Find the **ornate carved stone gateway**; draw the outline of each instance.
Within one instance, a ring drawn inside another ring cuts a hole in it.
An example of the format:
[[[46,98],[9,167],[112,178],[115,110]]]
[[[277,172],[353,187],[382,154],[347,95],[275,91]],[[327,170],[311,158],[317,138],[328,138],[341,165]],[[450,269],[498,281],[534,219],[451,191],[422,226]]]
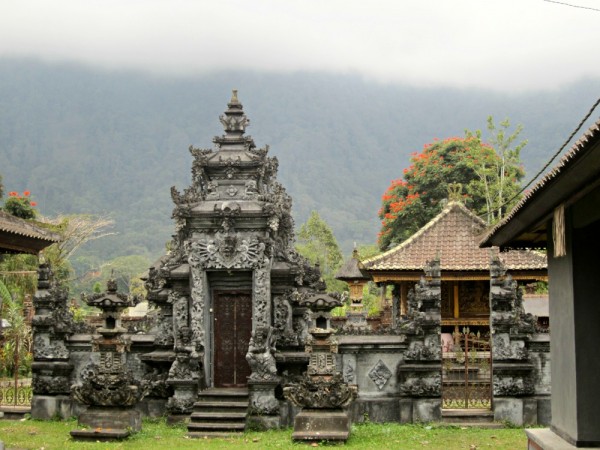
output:
[[[252,138],[243,134],[249,124],[235,90],[226,111],[220,118],[225,134],[214,138],[215,149],[189,148],[193,157],[192,184],[182,192],[173,187],[171,192],[175,207],[176,232],[170,245],[170,252],[151,269],[147,280],[148,298],[159,310],[160,320],[155,329],[155,343],[161,343],[174,361],[166,382],[174,388],[168,404],[172,416],[190,414],[198,391],[207,388],[248,388],[252,412],[261,417],[280,414],[275,389],[280,381],[275,358],[276,351],[301,351],[308,324],[303,320],[305,309],[298,304],[298,300],[318,291],[320,276],[294,249],[290,197],[276,180],[277,158],[267,157],[268,147],[257,149]],[[175,375],[186,371],[198,375],[193,378]],[[272,426],[275,421],[261,420],[261,425]]]

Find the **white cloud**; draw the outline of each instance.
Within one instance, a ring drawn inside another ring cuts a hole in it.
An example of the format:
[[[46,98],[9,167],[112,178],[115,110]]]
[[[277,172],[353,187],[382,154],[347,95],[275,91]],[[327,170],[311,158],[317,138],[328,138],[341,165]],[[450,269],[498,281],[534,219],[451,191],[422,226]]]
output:
[[[219,0],[54,0],[22,0],[3,3],[0,13],[0,56],[34,56],[54,60],[73,60],[105,67],[142,69],[157,73],[188,74],[227,69],[241,70],[354,72],[381,81],[487,87],[495,89],[525,89],[556,86],[586,76],[600,76],[600,65],[594,60],[600,46],[600,12],[575,8],[539,0],[371,0]],[[594,7],[594,0],[577,0],[576,4]]]

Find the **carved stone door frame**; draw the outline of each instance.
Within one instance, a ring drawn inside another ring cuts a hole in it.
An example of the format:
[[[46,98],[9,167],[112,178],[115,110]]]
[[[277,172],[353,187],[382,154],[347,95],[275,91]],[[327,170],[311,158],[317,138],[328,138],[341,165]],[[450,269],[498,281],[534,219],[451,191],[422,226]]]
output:
[[[272,305],[271,292],[271,271],[272,261],[265,253],[265,245],[257,238],[249,238],[242,241],[243,245],[238,245],[232,253],[225,257],[219,246],[219,251],[213,251],[214,242],[206,239],[192,240],[185,243],[191,273],[190,286],[191,295],[190,320],[193,345],[204,350],[204,358],[205,378],[207,386],[214,386],[214,371],[212,365],[213,351],[212,332],[213,300],[206,270],[248,271],[252,271],[252,330],[261,327],[268,327],[272,325],[271,312]]]

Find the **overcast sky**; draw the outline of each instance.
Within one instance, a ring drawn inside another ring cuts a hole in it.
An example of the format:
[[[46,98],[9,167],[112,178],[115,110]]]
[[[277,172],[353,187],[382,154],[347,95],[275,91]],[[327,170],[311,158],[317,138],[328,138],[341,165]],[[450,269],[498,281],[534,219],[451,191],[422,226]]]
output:
[[[302,71],[357,74],[382,82],[428,85],[476,86],[502,90],[553,88],[582,78],[600,76],[600,11],[572,7],[541,0],[194,0],[0,0],[0,56],[31,56],[53,61],[76,61],[104,67],[140,70],[163,74],[200,74],[222,70],[249,70],[276,72]],[[565,0],[569,4],[600,9],[600,0]]]

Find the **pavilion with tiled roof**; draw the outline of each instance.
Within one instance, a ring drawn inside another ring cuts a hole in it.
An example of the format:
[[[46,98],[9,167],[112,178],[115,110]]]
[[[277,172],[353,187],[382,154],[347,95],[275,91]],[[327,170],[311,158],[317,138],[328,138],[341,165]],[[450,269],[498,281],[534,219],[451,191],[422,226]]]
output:
[[[32,222],[11,215],[3,211],[0,211],[0,253],[20,253],[37,254],[42,250],[52,244],[59,241],[60,237],[56,234]]]
[[[497,247],[485,249],[479,247],[481,236],[486,231],[486,223],[470,211],[460,201],[450,201],[440,213],[408,239],[395,247],[379,255],[363,261],[364,270],[370,274],[374,281],[382,285],[394,285],[395,309],[394,316],[405,313],[408,289],[421,278],[425,264],[434,259],[439,258],[442,274],[442,325],[487,325],[489,318],[489,294],[490,262],[493,257],[499,257],[513,278],[517,280],[528,281],[547,280],[547,260],[544,254],[531,250],[517,250],[500,253]]]

